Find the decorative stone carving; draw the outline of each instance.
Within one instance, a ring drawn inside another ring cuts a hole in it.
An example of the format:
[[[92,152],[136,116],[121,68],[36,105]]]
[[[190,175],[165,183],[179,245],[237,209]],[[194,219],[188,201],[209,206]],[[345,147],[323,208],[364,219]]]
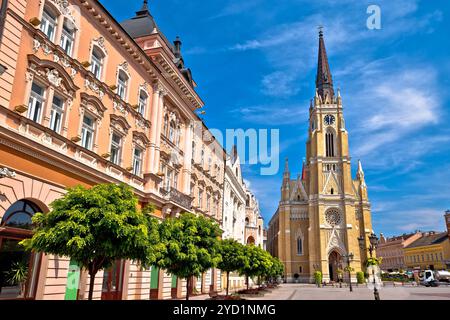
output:
[[[126,116],[128,115],[128,111],[126,109],[121,103],[117,101],[113,101],[113,106],[114,110],[118,111]]]
[[[58,71],[55,69],[51,70],[50,69],[47,73],[47,78],[50,83],[55,86],[58,87],[61,85],[62,79],[59,75]]]
[[[0,168],[0,178],[6,178],[4,177],[11,178],[12,178],[16,176],[16,172],[4,167],[2,168]]]
[[[85,87],[86,89],[90,88],[89,89],[94,92],[99,96],[100,100],[102,99],[105,93],[104,92],[94,81],[90,81],[89,79],[85,79]]]

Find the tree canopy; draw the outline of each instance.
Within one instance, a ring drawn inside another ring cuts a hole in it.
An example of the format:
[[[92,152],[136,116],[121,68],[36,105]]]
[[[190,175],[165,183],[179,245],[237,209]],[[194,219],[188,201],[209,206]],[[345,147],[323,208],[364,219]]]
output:
[[[266,251],[257,246],[251,245],[245,246],[245,254],[249,262],[239,270],[240,274],[250,278],[257,277],[265,276],[270,273],[270,271],[273,265],[273,259],[271,255]]]
[[[249,262],[245,254],[245,246],[241,244],[235,240],[231,239],[227,239],[220,242],[219,251],[221,256],[221,260],[218,264],[218,268],[223,271],[227,273],[227,280],[226,293],[228,296],[229,282],[229,273],[231,272],[238,271],[246,266]]]
[[[217,266],[221,258],[219,251],[219,241],[218,239],[222,232],[218,224],[213,221],[209,218],[188,213],[184,213],[178,218],[166,218],[159,226],[160,237],[165,249],[157,262],[158,267],[166,269],[168,273],[172,274],[180,278],[187,279],[194,276],[198,277],[209,269]],[[187,292],[187,300],[189,293]]]
[[[26,247],[35,251],[69,257],[82,267],[88,270],[92,284],[96,274],[99,270],[109,268],[116,260],[123,259],[135,260],[144,266],[149,266],[154,263],[163,247],[160,243],[158,233],[158,222],[147,213],[144,213],[137,208],[138,201],[133,192],[132,188],[123,184],[100,184],[88,189],[82,186],[70,187],[64,196],[54,201],[50,206],[51,210],[45,214],[39,213],[34,216],[35,232],[32,238],[22,242]],[[89,298],[92,299],[92,293],[90,288]]]

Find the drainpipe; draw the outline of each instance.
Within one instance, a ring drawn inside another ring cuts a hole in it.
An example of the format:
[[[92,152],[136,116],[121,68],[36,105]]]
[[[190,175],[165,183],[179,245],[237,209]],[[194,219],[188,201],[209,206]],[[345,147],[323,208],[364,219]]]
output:
[[[0,10],[0,45],[2,41],[3,34],[6,18],[6,13],[8,5],[8,0],[3,0],[2,3]],[[0,75],[2,75],[7,69],[7,67],[1,64],[0,65]]]
[[[0,10],[0,43],[1,43],[3,35],[4,25],[5,27],[6,16],[6,12],[8,4],[8,0],[3,0],[2,3]]]

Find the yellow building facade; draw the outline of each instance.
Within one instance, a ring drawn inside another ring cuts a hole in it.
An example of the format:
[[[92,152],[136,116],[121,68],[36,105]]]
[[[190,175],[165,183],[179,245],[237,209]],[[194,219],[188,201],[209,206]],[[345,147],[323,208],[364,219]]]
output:
[[[351,168],[351,160],[348,142],[348,134],[345,124],[342,101],[339,90],[335,93],[332,77],[325,48],[323,33],[320,31],[318,66],[316,82],[316,94],[310,105],[308,137],[306,145],[306,160],[303,165],[302,175],[292,181],[287,158],[285,166],[281,190],[281,199],[277,210],[269,224],[267,239],[267,249],[274,255],[280,258],[285,267],[285,281],[290,282],[296,280],[303,282],[312,282],[315,270],[321,271],[325,282],[337,280],[337,270],[345,268],[346,264],[345,254],[353,253],[354,257],[350,264],[354,271],[351,279],[355,282],[355,272],[362,270],[368,254],[368,237],[372,232],[371,212],[363,170],[359,161],[356,179],[352,179]],[[359,248],[358,239],[362,235],[365,240],[365,250]]]
[[[432,232],[424,233],[423,236],[404,248],[405,263],[408,269],[418,269],[423,270],[427,269],[436,270],[450,269],[450,211],[447,211],[444,217],[446,222],[447,231],[438,233],[436,232]]]

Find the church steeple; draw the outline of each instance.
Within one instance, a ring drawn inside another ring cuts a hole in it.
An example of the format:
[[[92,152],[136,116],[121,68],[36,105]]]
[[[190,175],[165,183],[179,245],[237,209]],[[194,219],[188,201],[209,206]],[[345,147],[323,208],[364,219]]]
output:
[[[284,169],[283,178],[284,182],[289,182],[290,178],[290,174],[289,167],[288,158],[286,158],[285,161],[285,165]]]
[[[328,96],[330,102],[332,102],[334,97],[334,93],[333,82],[331,73],[328,61],[323,34],[322,28],[320,28],[319,35],[319,42],[318,63],[316,81],[316,85],[317,93],[325,103],[327,96]]]

